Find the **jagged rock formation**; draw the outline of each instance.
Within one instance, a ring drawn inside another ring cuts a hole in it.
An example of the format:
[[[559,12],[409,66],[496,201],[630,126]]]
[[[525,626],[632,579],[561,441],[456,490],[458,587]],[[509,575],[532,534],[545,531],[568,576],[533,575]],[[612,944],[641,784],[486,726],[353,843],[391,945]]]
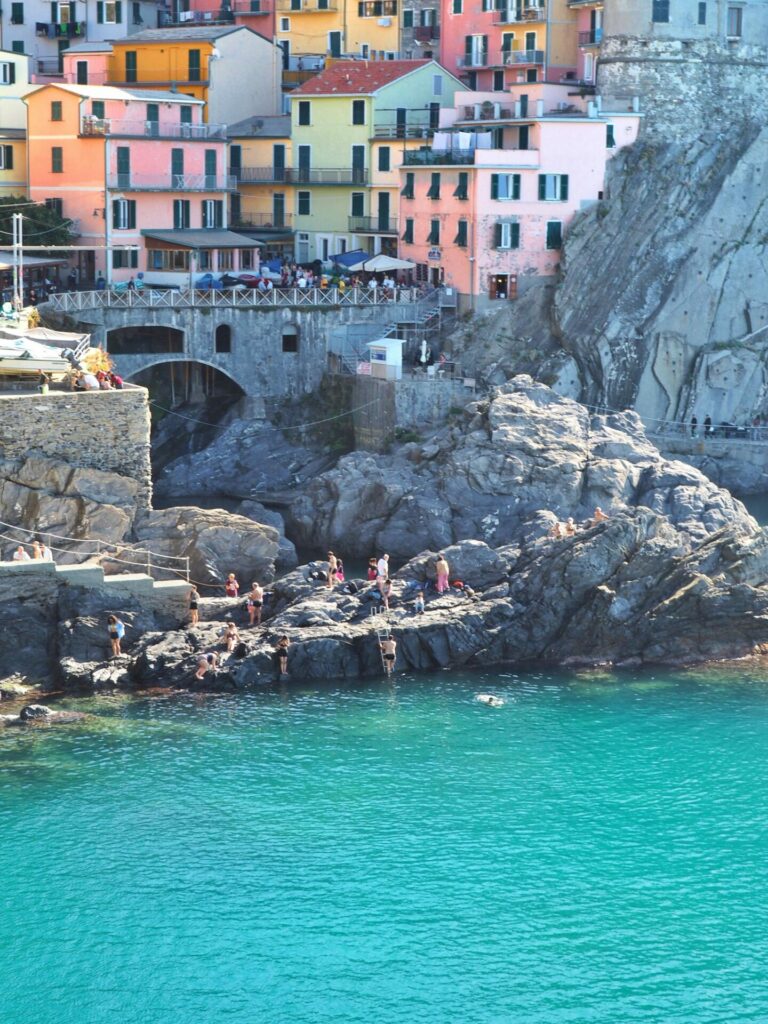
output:
[[[631,413],[603,416],[592,415],[582,406],[525,377],[518,377],[467,409],[465,421],[442,431],[426,445],[408,444],[389,457],[357,452],[341,458],[336,468],[318,477],[292,506],[288,518],[293,535],[301,546],[317,549],[329,544],[344,556],[361,558],[384,550],[401,560],[422,549],[437,549],[468,537],[482,538],[491,546],[515,542],[532,531],[535,536],[552,524],[539,514],[543,508],[562,518],[585,519],[598,504],[605,508],[643,505],[668,516],[681,533],[693,542],[734,521],[749,530],[755,525],[741,505],[693,469],[680,462],[667,462],[647,439],[637,416]]]

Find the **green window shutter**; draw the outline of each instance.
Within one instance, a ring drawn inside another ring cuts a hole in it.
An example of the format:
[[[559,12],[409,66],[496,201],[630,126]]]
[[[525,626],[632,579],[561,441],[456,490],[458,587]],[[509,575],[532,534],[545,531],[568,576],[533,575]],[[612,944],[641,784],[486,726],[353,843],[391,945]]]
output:
[[[121,0],[116,0],[115,7],[115,19],[118,24],[122,23],[122,4]]]
[[[91,108],[92,116],[98,119],[104,119],[105,115],[105,106],[104,101],[93,100],[91,104]]]
[[[15,63],[9,62],[8,68],[9,76],[9,84],[14,84],[16,80],[16,70]]]
[[[129,200],[127,207],[127,225],[128,229],[136,229],[136,204],[135,200]]]
[[[564,201],[568,199],[568,175],[560,175],[560,199]]]
[[[382,146],[379,150],[379,156],[378,169],[381,171],[388,171],[391,169],[390,152],[390,147],[386,146]]]
[[[13,147],[10,145],[3,145],[3,163],[4,169],[8,170],[13,169],[14,164],[13,161]]]
[[[184,173],[184,150],[182,149],[175,148],[171,150],[171,170],[172,176],[182,176]]]
[[[112,225],[113,229],[118,227],[119,220],[120,200],[112,200]]]
[[[431,175],[431,182],[430,187],[427,193],[427,197],[433,199],[440,199],[440,172],[433,172]]]
[[[63,173],[63,151],[61,147],[52,147],[51,152],[51,165],[52,173]]]
[[[414,193],[415,176],[413,172],[406,172],[405,179],[405,184],[400,194],[405,198],[413,199]]]
[[[518,249],[520,244],[520,223],[513,223],[511,226],[511,248]]]
[[[96,9],[97,7],[97,24],[104,24],[104,5],[103,0],[97,0]]]
[[[518,174],[514,174],[512,180],[512,199],[519,200],[521,195],[521,176]]]
[[[562,247],[562,226],[560,221],[552,221],[547,223],[546,236],[546,249],[558,249]]]
[[[407,9],[402,12],[403,26],[406,29],[413,28],[413,13],[414,13],[412,9]]]
[[[606,144],[607,148],[614,148],[616,145],[614,128],[614,124],[606,124]]]
[[[180,124],[192,124],[192,107],[188,105],[182,105],[180,109]]]
[[[538,196],[539,200],[544,200],[546,197],[546,175],[542,174],[539,174],[538,179]]]
[[[494,248],[498,249],[501,245],[502,239],[502,225],[498,223],[494,225]]]
[[[491,199],[497,200],[499,195],[499,174],[491,174]]]

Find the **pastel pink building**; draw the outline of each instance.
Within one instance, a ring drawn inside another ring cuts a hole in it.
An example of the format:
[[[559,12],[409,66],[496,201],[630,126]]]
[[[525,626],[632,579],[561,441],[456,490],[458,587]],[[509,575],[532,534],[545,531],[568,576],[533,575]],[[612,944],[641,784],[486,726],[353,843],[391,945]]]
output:
[[[578,59],[577,64],[577,78],[582,82],[591,84],[595,82],[596,63],[599,49],[603,34],[603,0],[569,0],[568,7],[577,14]]]
[[[580,99],[562,86],[541,84],[528,87],[525,94],[463,93],[459,106],[442,112],[441,130],[434,135],[431,147],[405,153],[401,169],[400,234],[399,255],[418,264],[421,277],[456,288],[461,295],[480,300],[511,299],[531,278],[554,275],[559,265],[564,235],[575,214],[602,198],[607,161],[619,149],[636,141],[639,125],[636,103],[628,102],[623,110],[608,113],[600,109],[599,101]]]
[[[159,14],[159,26],[177,26],[223,24],[231,23],[249,28],[271,41],[275,34],[275,4],[280,0],[174,0],[170,10]]]
[[[459,76],[470,89],[503,92],[513,85],[534,82],[576,81],[577,56],[576,12],[570,10],[567,0],[441,0],[440,63],[453,74]]]
[[[259,265],[255,241],[227,230],[227,198],[235,183],[227,174],[225,127],[202,122],[203,101],[178,93],[128,90],[111,86],[43,85],[24,96],[28,109],[29,196],[33,201],[53,206],[72,222],[79,246],[94,246],[77,255],[81,280],[88,283],[103,277],[107,283],[141,277],[146,284],[191,286],[201,274],[248,271]]]

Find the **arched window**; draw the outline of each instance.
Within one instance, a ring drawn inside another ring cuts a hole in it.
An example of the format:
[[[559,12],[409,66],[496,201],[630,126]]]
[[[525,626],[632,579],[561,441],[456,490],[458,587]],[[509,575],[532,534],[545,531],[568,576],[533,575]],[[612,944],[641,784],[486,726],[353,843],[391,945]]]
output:
[[[231,327],[226,324],[221,324],[216,328],[215,337],[215,353],[231,353]]]

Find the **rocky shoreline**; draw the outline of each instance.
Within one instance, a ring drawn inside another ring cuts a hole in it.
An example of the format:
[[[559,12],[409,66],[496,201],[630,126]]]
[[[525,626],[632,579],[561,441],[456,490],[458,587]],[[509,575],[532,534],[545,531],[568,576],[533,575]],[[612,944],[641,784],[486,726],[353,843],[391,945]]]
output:
[[[404,563],[394,577],[394,600],[387,621],[370,616],[376,605],[363,581],[355,594],[340,585],[330,591],[301,566],[271,582],[263,627],[246,629],[243,599],[203,598],[200,624],[194,629],[138,597],[109,598],[129,629],[124,656],[107,659],[103,593],[68,585],[35,601],[55,686],[71,693],[145,690],[154,687],[237,691],[272,684],[276,678],[274,647],[279,634],[290,636],[289,678],[302,681],[382,676],[377,630],[388,627],[397,643],[396,672],[522,664],[625,667],[659,663],[676,666],[749,656],[768,643],[768,537],[739,502],[689,466],[665,460],[647,439],[633,413],[598,417],[529,378],[519,377],[468,409],[463,422],[449,426],[426,445],[405,445],[389,456],[350,455],[313,481],[289,512],[294,538],[363,559],[385,550]],[[453,588],[442,596],[429,586],[437,552],[446,554],[453,579],[465,582],[472,592]],[[218,671],[194,679],[199,657],[210,650],[220,654]],[[242,634],[232,653],[224,652],[221,630],[233,620]],[[416,614],[411,597],[414,582],[428,585],[425,612]],[[0,674],[8,674],[13,629],[0,642]],[[552,525],[571,516],[578,525],[573,536],[553,537]],[[0,602],[8,618],[21,600],[5,587]],[[238,516],[229,520],[231,551],[237,551]],[[218,551],[209,572],[232,568]],[[589,520],[597,504],[609,513],[606,521]],[[274,530],[271,571],[280,552]]]

